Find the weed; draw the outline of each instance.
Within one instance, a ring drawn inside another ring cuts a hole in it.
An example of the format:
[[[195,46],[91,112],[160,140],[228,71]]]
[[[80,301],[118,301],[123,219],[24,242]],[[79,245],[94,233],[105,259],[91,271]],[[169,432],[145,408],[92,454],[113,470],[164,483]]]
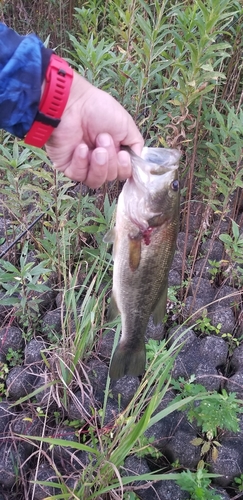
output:
[[[15,312],[16,316],[20,316],[20,322],[26,325],[29,331],[31,330],[36,317],[39,312],[38,304],[40,303],[41,299],[34,296],[50,289],[44,282],[51,271],[46,265],[47,261],[43,261],[36,265],[32,262],[27,262],[28,252],[28,244],[27,240],[23,247],[19,261],[20,267],[19,269],[11,263],[3,260],[0,261],[0,280],[2,288],[6,290],[5,297],[0,301],[4,305],[10,305],[15,307]]]
[[[233,335],[229,333],[224,333],[226,334],[222,334],[222,338],[224,338],[227,340],[229,348],[229,356],[232,356],[233,353],[236,348],[239,347],[240,343],[242,339],[242,336],[241,338],[237,338],[233,336]]]
[[[141,436],[138,441],[138,446],[136,450],[136,456],[141,457],[146,457],[150,456],[152,458],[159,459],[162,455],[162,453],[155,447],[153,443],[154,439],[153,437],[148,438],[145,436]]]
[[[224,244],[226,252],[230,259],[231,265],[231,271],[232,273],[232,268],[236,268],[237,273],[241,281],[243,280],[243,272],[242,268],[243,260],[242,254],[243,248],[243,234],[240,233],[240,229],[238,224],[232,219],[232,235],[223,233],[219,235],[219,238]],[[243,183],[242,186],[243,188]]]
[[[137,500],[140,498],[133,492],[125,492],[124,495],[124,500]]]
[[[216,494],[213,490],[209,488],[211,480],[204,471],[201,468],[194,473],[188,470],[181,473],[179,478],[175,482],[180,486],[182,490],[187,491],[190,495],[190,500],[221,500],[221,496]]]
[[[243,474],[242,474],[239,476],[234,478],[234,482],[238,491],[241,492],[243,491]]]
[[[7,364],[7,363],[0,362],[0,401],[1,401],[3,396],[6,396],[6,388],[5,381],[7,377],[9,372],[9,368]]]
[[[208,335],[213,333],[214,334],[219,334],[221,329],[221,323],[218,323],[217,326],[213,326],[211,323],[210,317],[209,319],[207,316],[207,312],[205,312],[203,311],[202,317],[196,320],[196,329],[201,333]]]
[[[17,365],[22,364],[23,358],[23,354],[21,349],[17,350],[14,350],[14,349],[10,347],[6,355],[6,359],[8,363],[8,365],[12,367]]]
[[[227,393],[225,389],[223,389],[221,394],[216,393],[216,391],[210,394],[210,398],[205,398],[196,405],[191,404],[187,412],[188,421],[192,422],[195,420],[197,425],[202,428],[202,432],[208,435],[210,442],[217,435],[218,429],[225,430],[229,430],[235,432],[239,432],[239,421],[238,414],[243,412],[241,401],[237,399],[235,393]],[[191,377],[189,381],[185,381],[181,376],[177,381],[173,381],[172,385],[174,389],[179,390],[180,394],[176,398],[177,401],[188,396],[194,396],[199,398],[201,393],[205,394],[205,388],[203,385],[194,383],[194,377]]]
[[[222,265],[222,261],[210,260],[210,259],[208,260],[210,267],[209,272],[212,278],[211,280],[213,283],[215,279],[221,270]]]
[[[211,432],[207,432],[203,438],[201,437],[194,438],[191,442],[194,446],[198,446],[201,447],[200,454],[201,457],[204,457],[210,452],[212,460],[215,462],[217,460],[218,456],[218,449],[221,445],[217,440],[213,439],[212,433]],[[199,462],[197,467],[198,469],[203,468],[204,468],[205,464],[204,459],[202,458]]]
[[[45,417],[46,415],[45,416],[45,411],[39,406],[36,407],[36,412],[39,418],[40,417]]]

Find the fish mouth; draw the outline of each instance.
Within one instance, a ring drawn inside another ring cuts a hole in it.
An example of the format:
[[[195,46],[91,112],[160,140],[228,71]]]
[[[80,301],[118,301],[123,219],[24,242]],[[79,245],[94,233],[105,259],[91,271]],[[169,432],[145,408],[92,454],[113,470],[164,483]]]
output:
[[[131,156],[133,171],[132,177],[135,183],[142,191],[146,192],[149,185],[153,186],[153,180],[159,190],[163,184],[173,180],[173,172],[177,171],[179,166],[179,161],[181,154],[179,150],[164,148],[156,148],[144,147],[140,157],[132,153]],[[161,176],[159,184],[157,179]]]
[[[141,158],[145,161],[151,164],[160,166],[163,174],[167,172],[165,171],[177,169],[179,165],[179,160],[181,156],[181,152],[176,149],[162,148],[158,148],[144,147],[141,154]]]

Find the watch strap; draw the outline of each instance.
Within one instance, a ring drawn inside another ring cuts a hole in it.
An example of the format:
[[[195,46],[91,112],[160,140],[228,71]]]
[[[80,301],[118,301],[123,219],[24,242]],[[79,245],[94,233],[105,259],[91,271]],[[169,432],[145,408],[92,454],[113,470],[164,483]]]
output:
[[[25,137],[24,142],[37,147],[43,147],[51,135],[54,129],[57,127],[61,120],[62,115],[67,103],[73,78],[73,71],[67,62],[55,54],[52,54],[46,71],[45,80],[46,81],[44,90],[35,119],[30,129]]]

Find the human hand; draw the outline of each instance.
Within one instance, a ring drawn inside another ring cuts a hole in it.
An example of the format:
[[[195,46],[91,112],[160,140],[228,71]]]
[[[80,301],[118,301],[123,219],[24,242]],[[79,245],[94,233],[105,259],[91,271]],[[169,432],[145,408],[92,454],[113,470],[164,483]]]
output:
[[[96,188],[100,186],[106,181],[110,181],[116,179],[123,180],[131,176],[131,167],[130,156],[128,152],[120,150],[120,145],[129,145],[139,156],[143,146],[143,139],[131,117],[121,105],[107,93],[95,87],[75,72],[68,102],[59,125],[54,131],[46,145],[46,149],[49,156],[58,170],[64,172],[66,176],[74,180],[83,182],[91,188]]]

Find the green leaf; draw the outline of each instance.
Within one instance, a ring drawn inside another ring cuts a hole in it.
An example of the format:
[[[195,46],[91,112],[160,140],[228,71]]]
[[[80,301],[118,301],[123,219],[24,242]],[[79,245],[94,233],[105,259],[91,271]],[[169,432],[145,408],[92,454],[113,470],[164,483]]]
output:
[[[230,235],[224,233],[224,234],[219,235],[219,239],[224,243],[227,245],[232,245],[233,240],[232,239]]]

